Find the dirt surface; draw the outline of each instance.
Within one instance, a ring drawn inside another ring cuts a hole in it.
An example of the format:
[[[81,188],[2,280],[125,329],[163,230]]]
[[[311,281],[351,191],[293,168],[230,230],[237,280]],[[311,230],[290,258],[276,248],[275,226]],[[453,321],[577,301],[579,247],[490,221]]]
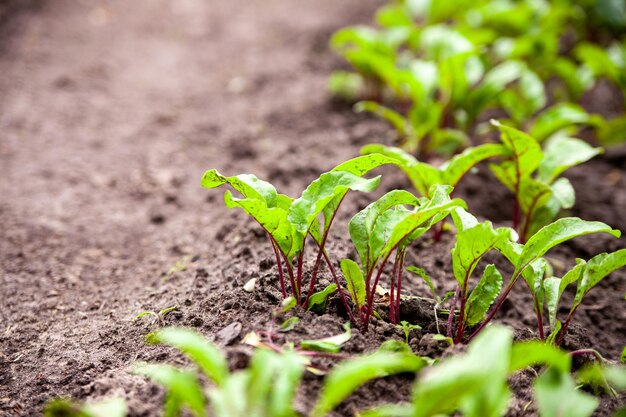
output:
[[[244,367],[251,349],[239,343],[246,332],[273,328],[272,312],[280,299],[270,248],[264,237],[242,213],[226,211],[220,192],[201,189],[198,182],[205,169],[216,168],[227,174],[251,172],[274,183],[282,192],[294,196],[322,172],[355,155],[362,144],[389,140],[386,126],[331,102],[325,90],[327,74],[341,63],[326,48],[330,33],[347,24],[369,21],[377,1],[288,1],[284,0],[209,2],[197,0],[126,2],[120,0],[96,2],[62,0],[39,3],[29,11],[20,10],[2,29],[0,64],[0,282],[0,416],[38,415],[47,399],[62,395],[82,399],[116,395],[127,398],[133,416],[158,416],[163,391],[126,371],[134,360],[183,361],[168,349],[145,346],[144,335],[161,325],[147,317],[131,322],[142,311],[179,307],[164,317],[163,323],[193,326],[226,348],[233,368]],[[574,215],[607,222],[626,231],[626,161],[617,151],[569,174],[580,196]],[[570,347],[594,347],[613,360],[626,342],[626,313],[623,302],[626,274],[623,270],[605,281],[606,292],[594,291],[578,313]],[[510,199],[483,167],[478,175],[465,179],[460,192],[475,213],[501,223],[507,220]],[[401,376],[371,383],[337,410],[337,417],[377,403],[407,399],[413,378]],[[453,243],[449,237],[436,244],[426,238],[406,260],[430,271],[444,292],[452,286],[449,250]],[[343,208],[330,244],[337,259],[350,254],[345,227],[349,216],[386,190],[408,185],[401,175],[387,168],[381,188],[373,196],[351,195]],[[342,331],[343,313],[335,299],[326,315],[302,314],[302,324],[287,336],[291,340],[328,336]],[[419,354],[440,355],[444,347],[430,342],[427,333],[437,332],[433,313],[418,303],[407,303],[402,316],[419,321],[425,329],[411,333],[411,345]],[[579,240],[551,255],[557,265],[570,265],[574,258],[626,246],[626,241],[598,236]],[[520,285],[499,318],[529,333],[535,330],[527,294]],[[347,354],[373,350],[389,337],[404,338],[401,330],[379,323],[367,338],[357,333],[345,348]],[[529,400],[529,375],[520,374],[513,382],[517,395],[510,415],[533,415],[522,410]],[[307,374],[297,407],[305,411],[315,398],[321,379]],[[422,284],[408,279],[407,293],[427,295]],[[603,416],[616,406],[616,400],[603,399]],[[242,288],[250,278],[259,279],[252,294]]]

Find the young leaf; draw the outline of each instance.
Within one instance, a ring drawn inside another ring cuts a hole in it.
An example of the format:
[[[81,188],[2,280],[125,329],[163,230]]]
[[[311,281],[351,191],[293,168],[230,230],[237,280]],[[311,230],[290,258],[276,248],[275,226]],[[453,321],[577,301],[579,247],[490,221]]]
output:
[[[340,351],[342,345],[346,343],[351,337],[351,331],[349,323],[346,323],[344,326],[345,332],[334,336],[316,340],[305,340],[301,341],[300,345],[302,349],[307,350],[329,352],[336,353]]]
[[[425,360],[412,354],[402,353],[380,352],[344,362],[339,365],[330,372],[325,381],[319,399],[312,412],[311,417],[323,417],[332,410],[354,391],[362,385],[372,379],[385,377],[391,375],[409,372],[417,372],[426,365]]]
[[[510,368],[510,372],[515,372],[531,366],[540,365],[547,365],[565,373],[569,373],[571,366],[571,356],[564,351],[559,349],[552,345],[536,340],[520,342],[514,344],[512,350]]]
[[[286,320],[280,325],[279,330],[281,332],[288,332],[294,329],[299,322],[300,321],[298,317],[294,316]]]
[[[399,113],[385,106],[373,101],[360,101],[354,107],[356,112],[370,112],[387,121],[397,132],[400,137],[405,138],[411,135],[411,126],[405,118]]]
[[[553,277],[546,278],[544,281],[545,296],[549,315],[550,325],[553,330],[556,326],[558,306],[560,299],[567,286],[572,283],[579,281],[587,263],[581,259],[577,259],[577,264],[561,278]]]
[[[550,368],[537,378],[535,385],[535,397],[539,414],[543,417],[560,417],[564,416],[573,417],[590,417],[598,405],[598,400],[591,396],[576,389],[576,385],[569,373],[562,372],[554,368]]]
[[[462,178],[469,170],[480,162],[492,157],[501,155],[505,155],[509,152],[505,146],[498,144],[486,144],[475,147],[468,148],[463,152],[455,156],[439,169],[443,172],[441,173],[442,184],[446,184],[455,187]]]
[[[378,154],[372,154],[368,155],[363,155],[344,162],[336,166],[331,172],[340,171],[345,171],[353,174],[354,175],[361,176],[378,167],[387,164],[393,164],[394,160],[384,155]]]
[[[532,262],[543,255],[549,250],[555,246],[567,240],[580,236],[593,233],[607,233],[617,237],[621,236],[621,231],[613,229],[609,226],[601,222],[596,222],[586,221],[573,217],[562,218],[549,225],[544,227],[531,237],[525,245],[517,261],[515,275],[523,270]]]
[[[325,311],[327,302],[329,296],[333,294],[337,291],[337,286],[335,283],[331,283],[321,291],[315,293],[311,295],[308,306],[308,310],[316,313],[321,314]]]
[[[533,124],[530,130],[530,135],[540,142],[542,142],[558,131],[576,124],[586,124],[590,119],[590,115],[580,106],[570,103],[559,103],[547,109],[539,115]]]
[[[376,188],[380,182],[380,177],[376,177],[372,179],[365,179],[352,173],[345,171],[332,171],[323,174],[316,180],[311,183],[302,194],[300,198],[296,199],[292,204],[287,218],[302,235],[306,235],[313,223],[328,204],[333,202],[337,197],[342,196],[349,190],[369,192]]]
[[[443,215],[447,215],[452,208],[465,206],[465,203],[459,199],[450,200],[449,195],[452,189],[450,186],[446,186],[436,185],[431,192],[433,196],[430,201],[418,208],[415,212],[411,213],[399,222],[394,225],[392,233],[387,237],[383,237],[385,244],[381,251],[379,256],[382,257],[388,254],[415,231],[422,226],[428,221],[438,216],[436,221],[440,221]],[[422,229],[421,233],[426,231],[430,225]]]
[[[457,239],[452,251],[453,272],[456,279],[462,289],[466,290],[468,281],[482,256],[489,251],[494,248],[504,239],[510,239],[510,229],[506,228],[502,228],[494,230],[490,221],[478,224],[471,228],[463,230],[457,233]],[[490,278],[497,278],[492,276]]]
[[[165,387],[168,392],[166,399],[167,402],[166,407],[173,413],[183,405],[187,406],[195,417],[202,417],[206,416],[205,409],[205,401],[203,392],[199,382],[194,372],[181,370],[175,367],[167,365],[142,363],[140,362],[134,364],[131,371],[133,374],[145,376]]]
[[[343,259],[341,262],[341,268],[353,301],[359,309],[365,304],[366,291],[364,277],[358,265],[353,261],[349,259]]]
[[[467,302],[468,304],[466,312],[467,322],[470,325],[474,325],[484,320],[486,312],[497,297],[501,291],[503,280],[501,274],[493,263],[486,267],[481,279],[470,295]]]
[[[157,343],[166,344],[179,350],[185,354],[198,365],[208,378],[215,382],[218,386],[224,383],[229,373],[228,364],[225,357],[219,349],[211,343],[194,331],[188,329],[171,327],[159,330],[148,335],[148,341],[151,343]]]
[[[450,414],[456,410],[464,410],[463,415],[480,416],[502,415],[506,408],[509,395],[506,385],[506,378],[509,368],[512,339],[512,333],[507,327],[493,326],[486,329],[471,343],[467,354],[453,357],[446,360],[440,364],[427,369],[418,380],[414,389],[413,406],[413,417],[428,417],[441,414]],[[476,407],[481,407],[482,414],[476,414]]]
[[[46,405],[43,414],[46,417],[125,417],[127,414],[126,402],[121,398],[109,398],[93,403],[87,403],[81,406],[63,399],[58,399],[51,402]]]
[[[304,370],[304,364],[302,358],[292,352],[280,354],[267,350],[261,349],[255,352],[248,371],[250,376],[247,388],[247,398],[248,405],[247,413],[241,416],[250,415],[255,416],[292,417],[296,416],[293,406],[295,394]]]
[[[419,206],[419,199],[407,191],[401,190],[393,190],[383,196],[355,215],[351,220],[349,226],[349,232],[362,264],[366,270],[370,269],[377,259],[371,244],[372,239],[375,232],[375,228],[381,216],[394,206],[406,205]]]
[[[436,290],[431,278],[427,272],[423,269],[416,266],[407,266],[406,270],[416,275],[422,279],[428,286],[434,299],[439,303],[441,303],[441,299],[437,294]]]
[[[500,137],[504,145],[510,150],[512,160],[503,162],[499,165],[490,165],[493,172],[503,184],[513,191],[518,189],[521,178],[530,176],[538,166],[543,156],[540,146],[537,141],[530,136],[514,128],[503,125],[493,119],[491,123],[499,129],[501,133]]]
[[[226,177],[221,175],[216,169],[205,171],[201,183],[204,188],[215,188],[227,183],[240,193],[246,198],[261,200],[265,202],[268,208],[275,207],[277,200],[277,193],[274,187],[267,182],[261,180],[251,174],[243,174],[236,176]]]
[[[547,184],[551,183],[563,172],[569,168],[580,164],[589,160],[595,156],[603,152],[603,148],[594,148],[587,143],[581,140],[562,136],[556,136],[547,142],[544,151],[544,157],[538,167],[537,174],[537,179]]]
[[[588,261],[582,273],[581,280],[580,278],[577,291],[573,305],[575,306],[581,303],[583,297],[596,285],[607,276],[616,270],[625,266],[626,266],[626,249],[622,249],[612,253],[604,253],[597,255]]]

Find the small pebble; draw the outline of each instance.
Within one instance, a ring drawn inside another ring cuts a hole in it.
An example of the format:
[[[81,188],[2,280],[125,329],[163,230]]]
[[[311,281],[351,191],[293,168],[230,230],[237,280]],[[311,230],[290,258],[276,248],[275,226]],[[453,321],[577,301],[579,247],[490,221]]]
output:
[[[243,287],[243,289],[247,292],[253,292],[255,287],[256,282],[256,278],[253,278],[246,282],[246,283]]]

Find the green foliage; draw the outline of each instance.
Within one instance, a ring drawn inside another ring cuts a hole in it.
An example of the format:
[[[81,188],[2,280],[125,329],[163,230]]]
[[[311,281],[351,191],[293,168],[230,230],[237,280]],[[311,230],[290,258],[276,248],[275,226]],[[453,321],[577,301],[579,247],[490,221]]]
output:
[[[425,360],[411,353],[391,352],[380,351],[376,353],[345,362],[334,368],[325,380],[318,402],[311,413],[311,417],[321,417],[327,414],[364,383],[373,379],[401,373],[414,373],[427,365]]]
[[[442,220],[453,208],[463,206],[463,201],[456,199],[452,201],[449,197],[452,187],[436,185],[428,192],[433,198],[419,199],[407,191],[397,190],[389,192],[354,216],[350,222],[349,232],[360,261],[360,267],[352,260],[342,260],[342,269],[354,304],[356,308],[362,330],[366,330],[372,310],[375,292],[384,268],[391,255],[395,251],[394,271],[391,278],[390,317],[392,323],[397,323],[400,304],[404,254],[408,245],[429,230],[432,225]],[[412,206],[411,210],[405,207]]]
[[[409,340],[410,332],[414,330],[419,330],[422,328],[421,326],[416,324],[412,324],[407,321],[402,320],[396,327],[399,327],[403,332],[405,336],[405,343],[408,344]]]
[[[455,188],[466,173],[479,163],[492,157],[505,155],[509,152],[505,146],[496,144],[488,144],[470,148],[452,158],[438,168],[424,162],[420,162],[411,155],[399,148],[389,147],[383,145],[376,144],[364,146],[361,152],[365,154],[379,153],[393,159],[393,163],[401,169],[411,181],[414,187],[420,195],[431,198],[430,191],[437,184],[451,186]]]
[[[229,190],[225,194],[225,202],[228,208],[239,207],[254,218],[267,234],[275,254],[280,283],[284,298],[288,297],[284,275],[283,264],[285,264],[291,288],[291,295],[306,308],[309,304],[316,282],[317,274],[322,258],[330,263],[325,247],[327,237],[336,213],[346,194],[351,190],[365,192],[371,191],[377,187],[380,177],[369,179],[361,178],[364,174],[381,165],[393,162],[393,160],[383,155],[374,154],[358,157],[340,164],[332,170],[323,174],[306,188],[297,200],[277,192],[272,185],[250,174],[226,177],[213,170],[206,171],[202,179],[202,185],[207,188],[213,188],[228,184],[244,198],[235,198]],[[318,247],[317,259],[311,274],[311,280],[308,293],[303,297],[302,279],[303,275],[303,258],[307,236],[311,236]],[[320,294],[315,297],[316,304],[314,308],[320,309]],[[336,286],[338,281],[334,275]]]
[[[209,379],[218,385],[222,385],[228,374],[228,365],[224,356],[214,345],[206,341],[204,338],[194,331],[182,328],[165,328],[149,334],[147,337],[148,342],[155,344],[166,344],[175,348],[182,352],[195,362]]]
[[[356,110],[370,112],[389,122],[397,132],[401,146],[410,152],[427,155],[433,152],[448,156],[469,143],[469,135],[485,112],[495,110],[504,111],[516,127],[527,128],[541,141],[564,129],[568,135],[574,135],[582,124],[601,129],[605,123],[602,118],[588,114],[573,102],[592,86],[598,77],[607,78],[623,89],[626,84],[624,75],[625,45],[615,42],[606,52],[602,46],[583,41],[587,34],[579,29],[589,23],[589,16],[567,2],[523,0],[517,1],[502,0],[454,2],[454,6],[440,6],[438,2],[395,2],[382,7],[377,14],[377,28],[360,26],[339,30],[331,40],[331,47],[348,61],[356,72],[349,77],[344,71],[333,74],[330,85],[334,94],[354,101],[361,97],[367,100],[357,104]],[[561,40],[566,36],[573,48],[563,48]],[[555,105],[546,109],[547,97],[554,98]]]
[[[561,210],[573,207],[575,198],[573,188],[567,179],[558,177],[566,170],[590,159],[602,152],[602,149],[594,148],[580,140],[562,136],[555,136],[548,141],[544,150],[534,138],[514,128],[491,121],[500,130],[502,142],[509,151],[509,157],[498,164],[491,164],[490,167],[500,182],[514,193],[516,201],[513,216],[513,228],[518,228],[522,242],[527,240],[542,227],[554,220]]]
[[[167,391],[165,415],[171,416],[180,415],[184,406],[195,416],[207,416],[205,405],[209,405],[213,415],[217,417],[295,417],[300,415],[293,409],[295,396],[308,360],[294,351],[278,353],[265,349],[257,349],[246,369],[232,373],[222,369],[222,364],[215,364],[216,357],[223,358],[223,354],[215,346],[192,331],[178,328],[166,328],[150,336],[149,340],[161,342],[175,347],[190,357],[204,374],[218,384],[210,389],[206,399],[195,371],[182,370],[172,366],[140,363],[133,366],[133,372],[147,377],[164,386]],[[325,380],[318,400],[310,416],[323,416],[330,412],[354,391],[370,380],[400,373],[416,373],[428,363],[405,349],[395,350],[381,348],[378,352],[342,362],[329,373]],[[339,346],[350,339],[349,325],[345,325],[347,332],[324,340],[325,346]],[[217,368],[222,372],[219,381],[215,379]],[[206,364],[212,364],[208,373]],[[87,415],[83,417],[95,417],[99,415]],[[310,341],[312,348],[315,341]]]
[[[536,380],[534,388],[538,411],[542,417],[558,417],[562,416],[581,417],[590,417],[599,404],[598,400],[591,396],[576,389],[576,383],[570,375],[553,369],[549,369]]]
[[[337,335],[321,339],[313,340],[304,340],[300,342],[301,348],[307,350],[311,351],[330,352],[335,353],[339,352],[341,348],[344,344],[350,340],[351,336],[351,329],[349,323],[346,323],[344,326],[345,332]]]
[[[565,274],[562,278],[554,277],[547,278],[544,283],[546,303],[548,307],[550,324],[552,328],[551,340],[557,343],[562,340],[563,336],[567,330],[571,319],[573,315],[582,302],[583,299],[593,287],[616,270],[626,266],[626,249],[622,249],[612,253],[603,253],[595,256],[588,261],[578,259],[576,265]],[[577,286],[577,290],[568,315],[562,326],[557,324],[557,314],[559,302],[561,297],[568,285],[575,282]]]
[[[120,398],[111,398],[102,400],[97,402],[80,405],[63,399],[59,399],[52,401],[46,405],[43,413],[45,417],[122,417],[126,416],[127,410],[126,404],[124,400]]]

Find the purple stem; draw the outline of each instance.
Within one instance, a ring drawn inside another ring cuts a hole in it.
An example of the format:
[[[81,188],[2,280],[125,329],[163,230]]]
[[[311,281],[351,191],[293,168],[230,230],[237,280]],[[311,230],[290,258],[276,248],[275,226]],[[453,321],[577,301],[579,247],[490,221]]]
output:
[[[277,244],[274,238],[268,233],[272,246],[275,256],[279,275],[279,279],[283,298],[287,298],[287,294],[286,289],[284,278],[284,273],[282,264],[281,259],[276,246]]]

